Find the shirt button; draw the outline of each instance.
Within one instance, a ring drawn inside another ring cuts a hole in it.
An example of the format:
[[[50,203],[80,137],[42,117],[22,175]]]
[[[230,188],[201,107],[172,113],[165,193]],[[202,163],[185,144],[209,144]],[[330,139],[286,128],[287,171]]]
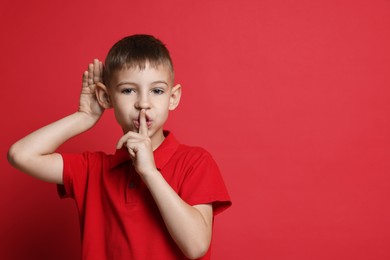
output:
[[[128,185],[128,188],[132,189],[135,188],[135,183],[134,182],[130,182]]]

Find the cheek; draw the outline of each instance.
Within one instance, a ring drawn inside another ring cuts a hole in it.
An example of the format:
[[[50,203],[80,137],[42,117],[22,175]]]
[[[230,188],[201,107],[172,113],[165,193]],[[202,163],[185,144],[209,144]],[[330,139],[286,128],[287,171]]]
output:
[[[160,103],[159,108],[159,114],[164,115],[169,113],[170,104],[169,101],[165,100],[164,101]]]
[[[113,104],[114,112],[115,117],[118,123],[121,124],[128,123],[130,120],[130,113],[129,108],[120,104],[118,104],[117,102]]]
[[[167,120],[169,113],[169,104],[167,104],[163,107],[164,108],[160,110],[158,116],[158,120],[161,122],[165,122]]]
[[[120,97],[114,96],[112,100],[112,102],[114,109],[121,113],[126,113],[126,111],[130,111],[129,110],[132,106],[130,105],[134,102],[128,97],[124,96],[118,96]]]
[[[114,108],[114,114],[117,122],[121,125],[123,125],[124,124],[126,120],[124,119],[126,119],[122,112],[117,110],[117,109]]]

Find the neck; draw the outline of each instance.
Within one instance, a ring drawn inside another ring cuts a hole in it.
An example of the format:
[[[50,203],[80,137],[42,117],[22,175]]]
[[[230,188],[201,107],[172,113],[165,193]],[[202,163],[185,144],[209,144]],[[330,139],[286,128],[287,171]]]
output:
[[[152,136],[150,137],[152,142],[152,148],[154,152],[161,144],[164,141],[165,137],[163,131],[156,133]]]

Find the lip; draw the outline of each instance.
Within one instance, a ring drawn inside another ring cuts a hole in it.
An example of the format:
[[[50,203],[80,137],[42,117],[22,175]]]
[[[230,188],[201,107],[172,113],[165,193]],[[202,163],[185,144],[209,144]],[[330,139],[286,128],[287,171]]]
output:
[[[133,123],[135,127],[135,128],[139,129],[140,128],[140,124],[139,119],[135,119],[134,121],[133,119]],[[148,119],[147,120],[146,122],[148,129],[150,128],[152,124],[152,120]]]

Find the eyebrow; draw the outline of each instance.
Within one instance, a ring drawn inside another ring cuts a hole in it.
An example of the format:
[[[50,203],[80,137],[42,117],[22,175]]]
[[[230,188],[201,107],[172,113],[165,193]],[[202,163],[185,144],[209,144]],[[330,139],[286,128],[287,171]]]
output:
[[[115,86],[118,87],[122,85],[127,85],[125,84],[131,85],[138,86],[138,84],[134,82],[128,81],[122,81],[124,82],[120,82]],[[155,81],[151,83],[152,85],[156,84],[160,84],[161,83],[167,85],[165,86],[169,86],[169,85],[166,81],[160,80],[156,81]]]
[[[137,85],[135,86],[139,85],[133,82],[127,81],[123,81],[125,82],[120,82],[114,87],[118,87],[122,85]]]

